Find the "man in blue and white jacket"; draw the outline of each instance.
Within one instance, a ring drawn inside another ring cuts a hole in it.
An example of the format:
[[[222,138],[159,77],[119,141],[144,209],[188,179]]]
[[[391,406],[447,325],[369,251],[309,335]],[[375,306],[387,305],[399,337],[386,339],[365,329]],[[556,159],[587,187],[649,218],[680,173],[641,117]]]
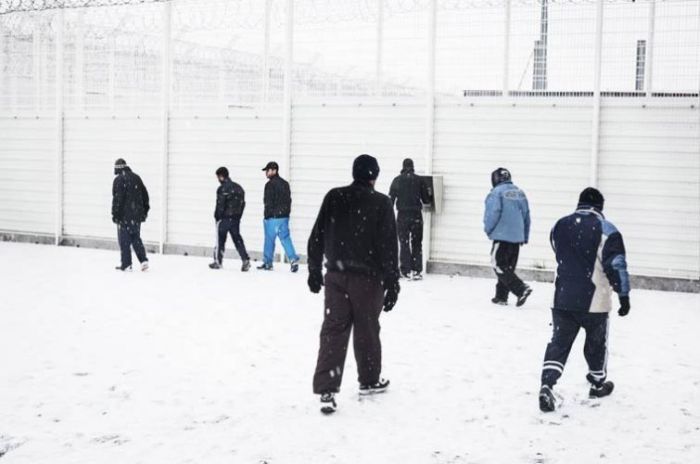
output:
[[[506,168],[498,168],[492,173],[491,178],[493,188],[485,199],[484,231],[493,243],[491,253],[491,262],[498,279],[496,287],[496,294],[491,302],[501,305],[507,305],[509,293],[515,294],[517,298],[516,306],[522,306],[533,291],[515,273],[521,245],[528,243],[530,230],[530,212],[527,198],[524,192],[512,183],[511,173]]]
[[[619,316],[626,316],[630,309],[629,295],[630,285],[627,269],[625,247],[621,233],[603,215],[604,198],[600,192],[593,188],[587,188],[580,195],[576,212],[559,220],[551,231],[551,242],[558,264],[555,282],[555,292],[552,314],[553,335],[545,354],[539,398],[540,408],[543,412],[554,411],[556,404],[552,389],[561,375],[579,329],[583,327],[586,332],[584,355],[589,368],[587,379],[591,385],[589,397],[600,398],[612,393],[615,384],[607,380],[607,344],[609,320],[608,315],[612,308],[612,292],[618,293],[620,305],[618,312]]]

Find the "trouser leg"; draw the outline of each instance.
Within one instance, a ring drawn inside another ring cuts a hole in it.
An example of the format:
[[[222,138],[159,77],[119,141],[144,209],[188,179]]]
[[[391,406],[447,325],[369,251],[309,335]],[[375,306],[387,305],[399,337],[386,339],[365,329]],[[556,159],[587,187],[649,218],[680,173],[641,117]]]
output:
[[[298,261],[299,257],[296,253],[291,237],[289,226],[289,218],[281,218],[279,224],[278,231],[278,235],[283,248],[289,261]]]
[[[342,379],[350,334],[352,327],[352,314],[351,301],[347,296],[347,280],[344,275],[336,272],[328,272],[325,278],[325,306],[324,319],[320,334],[320,344],[315,372],[313,380],[313,391],[317,394],[339,391]]]
[[[607,344],[609,324],[609,318],[607,313],[588,313],[582,315],[582,324],[586,332],[586,337],[584,347],[584,356],[589,368],[589,372],[587,378],[590,382],[596,385],[600,385],[606,380],[607,374]]]
[[[523,281],[515,274],[515,267],[517,264],[520,246],[519,244],[501,241],[494,244],[495,271],[498,277],[500,284],[518,297],[522,295],[526,287]]]
[[[245,246],[243,239],[240,232],[240,225],[241,217],[236,217],[231,219],[230,220],[230,225],[228,229],[235,247],[242,261],[246,261],[250,259]]]
[[[225,252],[225,248],[227,235],[228,225],[225,219],[217,222],[216,228],[217,232],[217,244],[215,250],[215,260],[218,264],[222,264]]]
[[[272,264],[274,255],[276,234],[276,224],[274,223],[274,219],[264,219],[264,232],[265,236],[264,241],[264,249],[263,254],[264,258],[264,263],[268,265]]]
[[[121,260],[121,264],[122,268],[126,268],[132,265],[131,248],[131,237],[128,230],[126,225],[121,223],[117,225],[118,231],[118,241],[120,249]]]
[[[381,281],[375,278],[359,275],[348,275],[349,285],[349,299],[351,303],[353,314],[353,343],[358,372],[358,380],[360,384],[373,384],[379,381],[382,367],[382,353],[380,337],[380,327],[379,318],[382,310],[384,293]]]
[[[570,352],[580,327],[579,323],[574,314],[566,311],[552,310],[552,337],[546,349],[541,378],[542,385],[553,387],[561,376]]]
[[[497,262],[497,255],[501,246],[501,242],[494,241],[492,245],[491,256],[491,263],[497,278],[496,289],[496,293],[495,297],[502,301],[507,301],[508,299],[509,292],[508,288],[503,281],[501,277],[502,271]]]
[[[140,236],[141,223],[136,223],[128,226],[129,233],[132,246],[139,262],[142,263],[148,260],[147,258],[146,251]]]
[[[412,268],[414,272],[421,273],[423,270],[422,242],[423,240],[423,223],[422,214],[419,210],[412,224],[411,233]]]
[[[410,238],[411,234],[410,220],[405,213],[399,211],[397,221],[397,228],[400,250],[400,270],[402,274],[409,274],[412,270],[412,259]]]

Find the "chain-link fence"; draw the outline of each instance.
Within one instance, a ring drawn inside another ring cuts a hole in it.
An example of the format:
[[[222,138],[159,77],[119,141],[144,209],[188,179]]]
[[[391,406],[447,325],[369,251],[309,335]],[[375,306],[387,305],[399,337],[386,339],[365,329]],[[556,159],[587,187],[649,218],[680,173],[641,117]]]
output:
[[[479,95],[589,95],[595,91],[596,73],[600,73],[600,91],[620,95],[662,96],[697,93],[700,86],[700,0],[602,0],[601,28],[597,29],[597,0],[174,0],[169,2],[136,0],[5,0],[0,2],[0,108],[4,111],[48,111],[55,105],[56,85],[62,86],[66,111],[147,111],[162,106],[166,94],[173,108],[185,109],[265,106],[282,102],[285,59],[290,54],[294,97],[422,97],[433,89],[439,99]],[[63,47],[63,79],[57,83],[57,47]],[[600,30],[600,69],[596,67],[596,30]],[[59,27],[63,29],[62,44],[56,45]],[[294,19],[287,29],[287,17]],[[293,5],[292,15],[285,13]]]

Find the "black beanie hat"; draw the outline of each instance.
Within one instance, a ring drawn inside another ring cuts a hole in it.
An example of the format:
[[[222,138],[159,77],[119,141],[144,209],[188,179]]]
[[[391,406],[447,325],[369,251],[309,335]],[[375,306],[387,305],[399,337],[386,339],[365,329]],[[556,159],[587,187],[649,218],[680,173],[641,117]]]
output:
[[[355,180],[370,181],[376,180],[380,171],[377,159],[367,154],[362,154],[355,159],[353,165],[353,177]]]
[[[121,171],[128,167],[128,166],[127,162],[122,158],[120,158],[115,161],[114,168],[114,174],[117,175],[121,173]]]
[[[587,207],[592,207],[602,211],[604,206],[604,197],[600,191],[592,187],[588,187],[582,191],[579,197],[578,208]]]
[[[414,170],[414,163],[412,159],[411,158],[407,158],[403,160],[403,170],[406,171],[410,171]]]
[[[228,178],[229,176],[229,172],[227,168],[222,166],[217,169],[215,173],[217,176],[221,176],[225,178]]]
[[[507,168],[500,167],[492,172],[491,177],[491,181],[493,188],[500,184],[504,182],[511,181],[512,179],[511,173]]]

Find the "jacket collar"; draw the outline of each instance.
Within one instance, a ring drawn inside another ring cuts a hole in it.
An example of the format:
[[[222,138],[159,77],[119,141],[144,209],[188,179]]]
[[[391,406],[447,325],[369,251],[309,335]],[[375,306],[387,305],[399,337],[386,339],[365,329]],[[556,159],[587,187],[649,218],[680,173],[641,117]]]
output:
[[[605,217],[602,212],[598,209],[590,205],[583,204],[579,204],[575,212],[577,213],[590,214],[594,214],[600,218],[605,220]]]
[[[358,180],[354,180],[351,186],[363,189],[374,191],[374,190],[373,186],[369,183],[369,181]]]

